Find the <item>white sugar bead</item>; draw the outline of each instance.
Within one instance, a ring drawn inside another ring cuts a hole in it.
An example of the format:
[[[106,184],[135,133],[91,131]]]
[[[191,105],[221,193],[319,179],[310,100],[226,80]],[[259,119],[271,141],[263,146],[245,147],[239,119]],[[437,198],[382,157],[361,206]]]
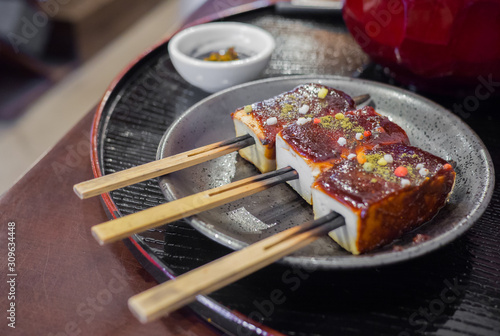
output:
[[[342,146],[346,145],[347,142],[345,138],[344,137],[340,137],[337,142],[340,146]]]
[[[301,117],[297,119],[297,124],[299,125],[303,125],[307,123],[308,122],[307,118],[305,118]]]
[[[352,153],[350,154],[349,154],[347,158],[349,159],[347,160],[351,160],[357,157],[357,155]]]
[[[304,105],[300,107],[298,111],[301,114],[306,114],[309,110],[309,105]]]
[[[388,164],[393,163],[394,159],[393,161],[393,158],[391,154],[385,154],[384,157],[385,160]]]
[[[277,120],[278,121],[276,117],[270,117],[272,118],[268,118],[266,121],[266,124],[269,125],[273,125],[277,124]]]
[[[410,185],[411,184],[410,180],[406,179],[401,179],[401,185],[403,188]]]
[[[420,168],[419,173],[422,176],[427,176],[429,174],[429,170],[426,168],[422,168],[424,167]]]

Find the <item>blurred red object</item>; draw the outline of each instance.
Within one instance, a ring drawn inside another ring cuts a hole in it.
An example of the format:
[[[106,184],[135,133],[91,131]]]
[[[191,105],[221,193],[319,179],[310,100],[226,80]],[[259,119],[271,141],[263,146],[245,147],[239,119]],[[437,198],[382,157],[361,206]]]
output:
[[[451,92],[459,88],[464,89],[473,88],[485,81],[490,83],[490,88],[495,88],[500,92],[500,0],[344,0],[343,15],[346,25],[357,42],[372,58],[376,62],[389,68],[394,77],[405,84],[411,84],[426,91]]]

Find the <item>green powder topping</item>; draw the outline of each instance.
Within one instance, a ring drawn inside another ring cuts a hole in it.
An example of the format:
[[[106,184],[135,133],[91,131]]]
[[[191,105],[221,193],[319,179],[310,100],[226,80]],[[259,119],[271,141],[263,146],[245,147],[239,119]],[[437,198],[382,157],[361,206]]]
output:
[[[416,174],[419,172],[412,166],[408,165],[405,165],[407,166],[403,166],[407,169],[407,177],[414,179],[418,177]],[[415,153],[414,155],[416,155]]]
[[[387,162],[383,157],[381,158],[377,161],[377,164],[381,166],[386,166],[387,164]]]
[[[384,158],[384,153],[377,153],[373,154],[366,154],[366,162],[363,166],[363,168],[366,172],[365,166],[368,162],[373,168],[372,173],[377,176],[382,178],[386,181],[398,183],[399,179],[394,173],[394,168],[392,165],[388,165]],[[417,169],[411,165],[403,165],[407,170],[407,174],[405,177],[412,180],[419,180],[420,176]],[[404,153],[400,156],[404,156],[414,158],[416,154],[411,155]]]
[[[293,118],[293,114],[289,112],[292,112],[294,108],[293,107],[291,104],[286,103],[282,106],[281,110],[280,117],[285,119],[289,119]]]
[[[349,118],[345,116],[342,118],[336,118],[330,115],[319,118],[321,119],[320,125],[327,129],[337,129],[337,130],[341,129],[347,132],[362,133],[366,130],[356,122],[352,122]]]
[[[377,154],[372,154],[366,155],[366,163],[370,163],[373,167],[373,169],[372,173],[377,176],[378,176],[387,181],[393,182],[397,182],[397,177],[395,176],[392,168],[385,166],[387,165],[382,165],[378,164],[379,160],[383,159],[384,154],[382,153],[375,153]]]
[[[283,105],[282,109],[282,113],[287,113],[293,110],[293,106],[290,104],[287,103]]]
[[[413,154],[411,155],[407,153],[404,153],[400,156],[403,158],[406,157],[415,158],[415,159],[420,157],[416,154]]]
[[[325,128],[327,129],[331,129],[335,128],[334,123],[335,125],[335,120],[332,116],[328,115],[320,118],[320,125]]]
[[[363,169],[368,172],[372,172],[375,168],[375,167],[372,163],[368,162],[365,162],[363,165]]]

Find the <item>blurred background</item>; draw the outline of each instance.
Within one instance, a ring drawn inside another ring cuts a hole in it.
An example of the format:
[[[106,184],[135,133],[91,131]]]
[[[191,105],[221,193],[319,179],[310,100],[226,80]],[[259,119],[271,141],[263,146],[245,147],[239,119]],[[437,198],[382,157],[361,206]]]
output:
[[[8,189],[81,118],[99,101],[110,83],[123,68],[164,36],[172,34],[191,13],[203,4],[205,0],[54,0],[0,0],[0,196]]]

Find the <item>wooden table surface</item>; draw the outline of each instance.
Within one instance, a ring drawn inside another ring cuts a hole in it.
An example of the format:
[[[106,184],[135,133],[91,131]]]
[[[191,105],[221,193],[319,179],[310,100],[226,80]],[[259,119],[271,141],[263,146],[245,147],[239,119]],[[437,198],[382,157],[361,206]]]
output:
[[[108,219],[98,197],[82,201],[72,192],[73,185],[93,177],[90,164],[89,137],[94,110],[90,112],[14,185],[0,200],[0,235],[2,280],[0,287],[0,305],[2,312],[1,335],[45,335],[49,336],[98,335],[201,335],[205,336],[222,334],[187,308],[182,309],[158,321],[143,326],[132,316],[127,307],[128,298],[155,285],[155,281],[140,265],[122,242],[100,247],[90,233],[90,227]],[[253,2],[248,0],[233,0],[229,1],[209,1],[205,4],[187,20],[186,24],[207,15],[211,15],[223,9]],[[15,269],[9,272],[7,254],[9,227],[15,232]],[[15,329],[9,327],[6,318],[11,301],[15,303]],[[13,300],[9,300],[7,295],[11,287],[7,281],[14,278]],[[17,276],[8,277],[11,273]]]

